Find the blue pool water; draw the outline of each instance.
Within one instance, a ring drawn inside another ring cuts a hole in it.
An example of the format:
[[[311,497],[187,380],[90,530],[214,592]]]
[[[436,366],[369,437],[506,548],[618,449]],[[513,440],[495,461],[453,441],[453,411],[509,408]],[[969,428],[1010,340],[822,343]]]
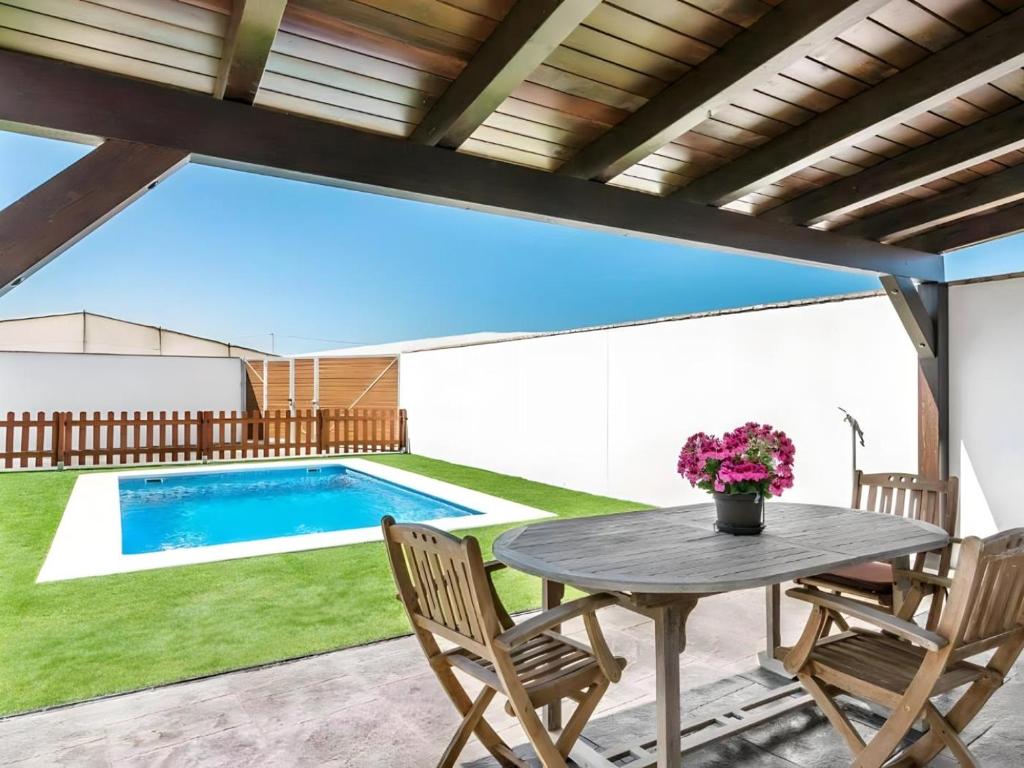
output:
[[[382,516],[389,514],[402,523],[474,515],[480,513],[338,465],[326,466],[232,471],[119,478],[123,554],[138,554],[165,550],[377,526]]]

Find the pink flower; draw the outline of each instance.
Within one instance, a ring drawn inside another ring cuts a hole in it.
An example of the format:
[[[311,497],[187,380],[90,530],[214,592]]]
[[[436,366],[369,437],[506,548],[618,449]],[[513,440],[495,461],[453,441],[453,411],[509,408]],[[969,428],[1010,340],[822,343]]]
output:
[[[777,496],[794,485],[793,466],[795,447],[791,439],[783,431],[775,430],[771,425],[749,422],[719,437],[702,432],[695,433],[684,444],[677,461],[677,472],[694,486],[710,491],[737,493],[759,493],[765,496]]]

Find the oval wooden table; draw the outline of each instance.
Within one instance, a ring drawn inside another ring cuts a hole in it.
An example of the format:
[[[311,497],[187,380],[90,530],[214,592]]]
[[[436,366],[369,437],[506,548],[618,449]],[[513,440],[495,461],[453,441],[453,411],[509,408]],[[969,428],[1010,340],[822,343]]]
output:
[[[949,541],[946,533],[937,526],[884,514],[818,505],[771,503],[766,506],[766,529],[760,536],[735,536],[714,531],[715,513],[713,503],[535,523],[503,533],[493,544],[494,556],[507,565],[543,579],[545,608],[558,603],[564,585],[616,594],[623,606],[654,619],[657,673],[657,767],[676,768],[682,764],[679,658],[685,647],[685,622],[700,597],[755,587],[776,587],[781,583],[845,566],[887,560],[906,569],[911,554],[941,548]],[[558,713],[549,718],[549,727],[558,727]]]

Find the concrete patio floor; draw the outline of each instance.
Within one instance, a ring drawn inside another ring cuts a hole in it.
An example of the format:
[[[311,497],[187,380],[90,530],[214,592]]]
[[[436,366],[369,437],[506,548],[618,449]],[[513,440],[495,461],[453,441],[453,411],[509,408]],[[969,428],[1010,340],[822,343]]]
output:
[[[430,672],[413,637],[394,640],[252,670],[236,672],[0,721],[0,765],[7,766],[334,766],[410,768],[434,766],[459,719]],[[687,651],[683,656],[683,716],[720,710],[787,682],[757,668],[753,655],[763,643],[763,592],[758,590],[707,598],[689,618]],[[646,738],[654,733],[653,637],[648,621],[618,607],[601,613],[612,649],[630,661],[622,681],[611,689],[584,734],[589,743],[599,748]],[[687,767],[827,768],[849,764],[846,748],[818,711],[809,708],[688,756]],[[1024,766],[1024,686],[1021,663],[966,735],[982,766]],[[515,721],[503,712],[499,696],[487,716],[510,745],[525,741]],[[785,639],[791,641],[802,627],[803,606],[784,601]],[[496,765],[474,740],[464,754],[463,765],[480,768]],[[867,737],[881,721],[858,708],[850,714]],[[953,765],[952,761],[941,757],[934,765]]]

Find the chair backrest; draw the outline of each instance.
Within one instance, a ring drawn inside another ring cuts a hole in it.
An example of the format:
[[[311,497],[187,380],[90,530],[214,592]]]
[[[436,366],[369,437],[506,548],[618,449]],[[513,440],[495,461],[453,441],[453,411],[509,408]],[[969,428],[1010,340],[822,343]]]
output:
[[[478,541],[472,537],[458,538],[446,532],[424,525],[398,524],[388,515],[381,522],[391,567],[398,591],[414,629],[423,644],[423,632],[440,636],[485,658],[491,658],[490,641],[502,630],[485,571]],[[424,646],[429,655],[433,655],[433,642]]]
[[[951,536],[956,536],[958,502],[958,479],[952,476],[947,480],[933,480],[910,474],[890,473],[868,474],[858,471],[855,480],[852,504],[854,508],[918,520],[942,527]]]
[[[983,539],[972,537],[965,540],[960,550],[960,560],[954,577],[948,605],[938,626],[938,632],[953,644],[959,658],[966,658],[998,645],[1007,638],[1024,636],[1024,528],[1017,528]]]

